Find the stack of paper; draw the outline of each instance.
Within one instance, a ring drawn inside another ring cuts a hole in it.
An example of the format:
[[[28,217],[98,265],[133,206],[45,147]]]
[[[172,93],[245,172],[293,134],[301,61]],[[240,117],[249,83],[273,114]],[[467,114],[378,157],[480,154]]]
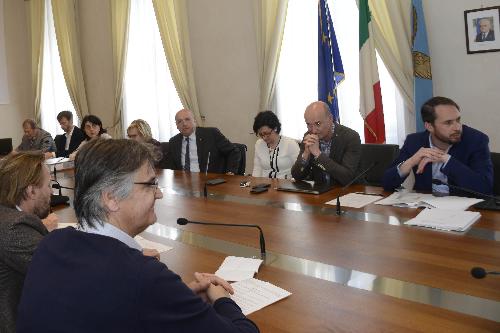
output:
[[[134,238],[139,245],[144,248],[150,249],[154,249],[158,251],[160,253],[168,251],[172,249],[172,247],[159,243],[148,240],[140,236],[137,236]]]
[[[466,231],[472,224],[478,220],[481,216],[479,212],[478,212],[438,209],[434,209],[426,209],[421,212],[415,218],[408,220],[405,224],[432,228],[449,231]]]
[[[382,198],[382,196],[375,194],[352,193],[349,193],[339,198],[341,206],[348,207],[357,208],[361,208]],[[336,199],[327,202],[325,204],[336,205]]]
[[[238,305],[242,310],[243,314],[248,315],[267,306],[291,295],[291,293],[270,283],[252,278],[242,281],[233,283],[232,286],[234,290],[234,294],[230,296]]]
[[[401,207],[416,208],[420,207],[431,208],[435,208],[455,210],[465,210],[471,206],[484,200],[480,199],[454,196],[444,196],[438,197],[431,194],[427,194],[408,192],[395,192],[389,196],[376,202],[377,205],[389,205]]]
[[[247,279],[253,278],[254,274],[257,273],[262,261],[261,259],[256,259],[241,257],[227,256],[219,268],[215,273],[218,276],[228,281],[239,281]]]

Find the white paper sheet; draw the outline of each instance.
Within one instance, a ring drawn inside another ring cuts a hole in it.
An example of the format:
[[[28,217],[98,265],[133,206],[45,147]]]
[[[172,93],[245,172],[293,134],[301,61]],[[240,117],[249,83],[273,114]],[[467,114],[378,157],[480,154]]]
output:
[[[262,261],[261,259],[247,258],[243,257],[227,256],[219,268],[215,273],[218,276],[228,281],[239,281],[251,278],[257,273]]]
[[[355,208],[361,208],[376,201],[380,200],[384,197],[378,195],[374,195],[357,193],[349,193],[339,198],[341,206]],[[326,204],[332,205],[336,205],[336,199],[326,202]]]
[[[484,201],[481,199],[453,196],[435,196],[431,194],[426,194],[410,192],[396,192],[374,204],[380,205],[391,205],[401,207],[418,208],[416,207],[434,208],[456,210],[464,211],[476,203]]]
[[[230,296],[238,305],[242,310],[243,314],[248,315],[278,301],[291,295],[291,293],[270,283],[252,278],[249,279],[233,283],[232,286],[234,290],[234,294]]]
[[[136,242],[144,248],[153,249],[157,250],[159,253],[166,252],[172,249],[172,247],[159,243],[148,240],[140,236],[136,236],[135,238]]]
[[[452,210],[447,210],[434,208],[432,209],[426,209],[419,213],[415,218],[408,220],[405,224],[432,228],[449,231],[466,231],[472,224],[478,220],[481,216],[479,212]]]

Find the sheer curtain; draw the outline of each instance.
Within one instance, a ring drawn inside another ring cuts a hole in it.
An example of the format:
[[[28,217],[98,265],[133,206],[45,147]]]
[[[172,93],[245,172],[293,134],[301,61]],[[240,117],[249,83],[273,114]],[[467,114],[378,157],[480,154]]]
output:
[[[51,4],[51,0],[45,0],[44,29],[43,64],[42,86],[40,107],[41,111],[41,122],[40,126],[47,131],[54,137],[58,134],[62,134],[63,132],[58,123],[57,119],[57,115],[60,111],[67,110],[73,112],[73,120],[74,124],[78,125],[78,117],[68,92],[62,70],[57,43]]]
[[[289,0],[288,10],[281,54],[278,68],[276,94],[277,106],[277,113],[282,123],[282,130],[283,134],[300,140],[306,130],[303,113],[307,105],[318,98],[317,93],[317,1]],[[338,87],[339,106],[341,123],[357,131],[364,143],[364,135],[363,120],[359,112],[359,69],[358,10],[355,0],[328,0],[336,35],[342,58],[345,74],[345,79]],[[399,93],[382,61],[378,58],[379,73],[381,81],[386,129],[386,142],[400,144],[404,141],[400,133],[404,126],[404,117],[399,115],[403,115],[403,104]]]
[[[124,78],[123,109],[123,125],[124,133],[126,137],[126,129],[132,120],[140,118],[146,120],[151,126],[153,137],[160,141],[167,141],[178,132],[175,125],[175,113],[183,108],[171,77],[164,53],[161,39],[153,7],[151,0],[131,0],[129,27],[129,35]]]

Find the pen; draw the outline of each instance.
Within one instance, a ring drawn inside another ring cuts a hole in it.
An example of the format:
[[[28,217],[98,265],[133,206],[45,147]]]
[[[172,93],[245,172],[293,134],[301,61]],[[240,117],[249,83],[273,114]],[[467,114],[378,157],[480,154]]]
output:
[[[381,194],[374,193],[358,192],[353,192],[356,194],[370,195],[379,196],[384,196]]]

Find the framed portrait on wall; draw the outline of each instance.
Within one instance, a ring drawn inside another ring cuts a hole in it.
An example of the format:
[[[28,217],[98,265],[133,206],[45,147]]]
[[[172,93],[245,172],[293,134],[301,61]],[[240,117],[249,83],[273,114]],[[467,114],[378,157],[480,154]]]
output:
[[[465,27],[467,54],[500,51],[500,6],[496,6],[494,7],[483,8],[477,9],[464,11]]]

